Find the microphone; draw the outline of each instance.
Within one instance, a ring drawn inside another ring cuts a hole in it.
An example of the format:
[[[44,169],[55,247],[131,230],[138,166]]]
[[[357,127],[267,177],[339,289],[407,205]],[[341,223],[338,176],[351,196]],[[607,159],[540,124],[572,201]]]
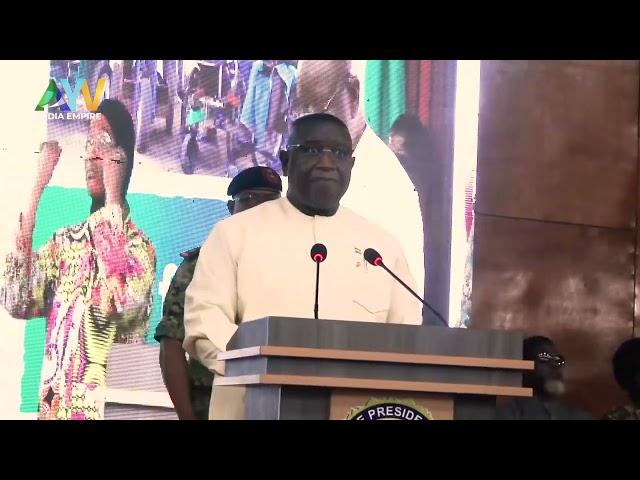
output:
[[[370,264],[377,267],[381,267],[403,286],[408,291],[432,312],[444,326],[449,327],[448,323],[446,321],[441,315],[416,293],[384,264],[382,257],[374,248],[367,248],[364,252],[364,259]]]
[[[314,317],[317,321],[318,317],[318,311],[319,305],[318,301],[319,297],[319,282],[320,264],[326,259],[327,255],[327,247],[319,242],[312,247],[310,252],[311,258],[316,264],[316,279],[315,292],[314,313]]]

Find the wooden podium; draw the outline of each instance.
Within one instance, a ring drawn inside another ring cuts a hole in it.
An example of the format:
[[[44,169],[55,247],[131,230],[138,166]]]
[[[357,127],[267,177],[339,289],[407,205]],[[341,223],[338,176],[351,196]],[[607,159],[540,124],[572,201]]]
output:
[[[320,420],[367,419],[442,420],[495,419],[496,399],[501,396],[532,396],[531,389],[521,387],[523,370],[533,369],[533,362],[522,360],[523,333],[495,330],[451,329],[440,327],[269,317],[242,324],[230,342],[227,351],[217,357],[225,362],[225,377],[215,376],[216,389],[228,386],[246,386],[245,415],[246,420]]]

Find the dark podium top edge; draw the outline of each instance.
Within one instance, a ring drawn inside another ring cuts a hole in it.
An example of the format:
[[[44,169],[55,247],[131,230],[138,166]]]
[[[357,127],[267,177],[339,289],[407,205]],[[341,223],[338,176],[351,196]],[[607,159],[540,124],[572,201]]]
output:
[[[309,358],[331,358],[330,355],[337,355],[342,359],[349,355],[360,355],[359,360],[366,360],[366,355],[386,355],[387,361],[395,361],[387,354],[394,354],[397,362],[408,363],[456,364],[463,366],[470,362],[490,369],[492,361],[501,360],[519,361],[520,363],[507,362],[497,368],[528,369],[532,367],[531,362],[522,362],[522,345],[524,334],[518,331],[451,328],[436,326],[410,325],[281,317],[266,317],[241,324],[227,347],[227,352],[219,354],[220,359],[231,359],[234,351],[252,351],[257,354],[256,348],[260,349],[260,355],[277,355],[275,348],[280,347],[280,354],[288,348],[288,355],[305,355]],[[301,349],[309,349],[304,354]]]

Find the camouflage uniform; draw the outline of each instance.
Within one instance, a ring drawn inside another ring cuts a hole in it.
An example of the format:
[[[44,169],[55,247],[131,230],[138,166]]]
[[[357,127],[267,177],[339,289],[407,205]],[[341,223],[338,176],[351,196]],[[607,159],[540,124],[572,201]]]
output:
[[[626,405],[628,406],[619,407],[612,410],[605,415],[604,420],[640,420],[640,408],[636,408],[631,405]]]
[[[173,338],[181,341],[185,338],[184,319],[184,310],[185,292],[192,279],[199,254],[200,249],[198,248],[181,254],[184,259],[175,274],[168,289],[163,306],[163,315],[155,333],[155,340],[160,341],[162,337]],[[209,406],[214,375],[207,368],[191,357],[188,364],[190,379],[192,403],[195,414],[198,420],[208,420]]]

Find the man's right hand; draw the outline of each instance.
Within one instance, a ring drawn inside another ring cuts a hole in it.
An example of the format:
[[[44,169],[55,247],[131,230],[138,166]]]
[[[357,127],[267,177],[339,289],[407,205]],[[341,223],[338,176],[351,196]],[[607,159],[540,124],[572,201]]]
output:
[[[40,150],[37,173],[37,184],[43,187],[49,183],[53,175],[53,173],[58,163],[62,150],[57,141],[47,141],[42,143]]]

